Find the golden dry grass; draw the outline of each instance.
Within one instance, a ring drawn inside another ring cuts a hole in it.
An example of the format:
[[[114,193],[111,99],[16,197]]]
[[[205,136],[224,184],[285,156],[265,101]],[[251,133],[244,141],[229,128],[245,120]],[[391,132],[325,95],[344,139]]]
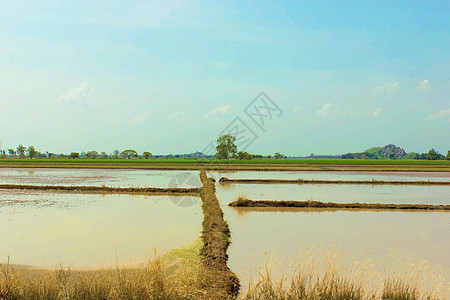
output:
[[[445,299],[446,282],[443,278],[434,274],[430,267],[426,262],[417,263],[403,258],[404,263],[396,266],[392,269],[384,267],[381,272],[379,266],[370,260],[359,260],[353,259],[345,264],[340,264],[340,255],[333,249],[327,252],[315,251],[310,250],[306,253],[301,254],[295,267],[288,276],[279,273],[275,265],[276,259],[266,258],[262,266],[257,269],[257,280],[250,283],[246,291],[240,298],[241,300],[266,299],[284,300],[297,299],[315,300],[330,299],[389,299],[393,300],[424,299]]]

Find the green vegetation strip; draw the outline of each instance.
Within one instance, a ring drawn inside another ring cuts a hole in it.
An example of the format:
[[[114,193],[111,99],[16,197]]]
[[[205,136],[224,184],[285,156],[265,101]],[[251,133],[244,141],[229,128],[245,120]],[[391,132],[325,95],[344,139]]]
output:
[[[202,236],[203,246],[201,250],[202,264],[211,275],[210,278],[214,278],[208,288],[208,294],[207,298],[216,299],[227,299],[236,297],[240,288],[239,279],[227,266],[228,257],[227,250],[230,244],[231,238],[230,230],[228,224],[224,219],[222,210],[215,194],[215,183],[213,179],[207,177],[205,170],[200,171],[200,178],[203,184],[203,189],[201,193],[202,201],[202,207],[204,216]]]
[[[231,183],[240,184],[340,184],[363,185],[430,185],[449,186],[450,182],[440,181],[439,182],[433,181],[389,181],[367,180],[320,180],[296,179],[292,180],[284,179],[230,179],[223,177],[218,181],[222,184],[227,184]]]
[[[201,188],[164,188],[148,187],[144,188],[136,187],[117,187],[95,186],[52,186],[26,185],[4,184],[0,184],[0,189],[17,190],[36,190],[64,192],[85,193],[118,193],[141,194],[164,194],[197,195],[201,192]]]
[[[351,209],[388,209],[411,210],[443,210],[447,211],[450,210],[450,205],[413,204],[391,204],[369,203],[338,203],[330,202],[308,201],[279,201],[257,200],[252,200],[240,198],[233,202],[229,203],[229,206],[234,207],[282,207],[305,208],[328,208]]]
[[[231,159],[227,160],[211,159],[156,158],[148,159],[65,159],[61,158],[53,159],[25,159],[0,159],[0,167],[7,168],[84,168],[107,169],[134,169],[157,170],[198,170],[204,167],[206,170],[237,171],[241,170],[254,171],[379,171],[384,172],[388,171],[409,172],[413,171],[428,172],[450,172],[450,160],[369,160],[337,159],[263,159],[241,160]]]

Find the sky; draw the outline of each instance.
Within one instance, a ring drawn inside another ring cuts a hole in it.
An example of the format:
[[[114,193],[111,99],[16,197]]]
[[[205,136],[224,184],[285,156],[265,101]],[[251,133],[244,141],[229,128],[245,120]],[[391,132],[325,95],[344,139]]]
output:
[[[433,147],[445,155],[450,146],[450,3],[446,1],[226,1],[171,1],[77,1],[55,0],[27,1],[3,1],[0,11],[0,136],[2,149],[15,148],[20,144],[33,145],[42,152],[66,153],[96,150],[110,153],[115,149],[132,149],[160,154],[200,152],[237,118],[256,136],[249,145],[238,145],[241,150],[262,154],[282,153],[291,156],[359,152],[371,147],[392,144],[402,147],[408,152],[424,152]],[[263,91],[279,109],[272,114],[266,109],[262,128],[246,111],[247,107],[259,109],[253,101]]]

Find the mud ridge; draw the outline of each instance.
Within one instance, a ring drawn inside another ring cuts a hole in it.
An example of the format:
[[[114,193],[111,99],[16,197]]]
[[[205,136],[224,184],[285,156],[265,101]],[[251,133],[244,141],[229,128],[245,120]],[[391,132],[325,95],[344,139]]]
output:
[[[144,188],[136,187],[117,187],[95,186],[56,186],[48,185],[44,186],[34,185],[26,185],[4,184],[0,184],[0,189],[17,190],[29,190],[52,191],[62,192],[85,193],[117,193],[140,194],[178,194],[182,195],[191,194],[199,194],[202,188],[164,188],[148,187]]]
[[[202,236],[203,246],[201,250],[201,258],[202,264],[210,275],[211,281],[207,290],[208,294],[206,298],[211,299],[224,299],[235,298],[239,292],[240,286],[238,277],[231,271],[227,265],[228,257],[227,250],[231,242],[231,236],[228,224],[223,217],[223,213],[218,200],[215,194],[215,179],[207,177],[205,170],[200,171],[200,179],[203,184],[203,188],[201,193],[203,214],[204,214]]]
[[[326,180],[304,179],[295,179],[291,180],[287,179],[230,179],[223,177],[218,181],[222,184],[288,184],[331,184],[364,185],[421,185],[425,186],[429,185],[438,186],[449,186],[450,182],[440,181],[439,182],[433,181],[390,181],[368,180]]]
[[[450,211],[450,205],[413,204],[391,204],[369,203],[338,203],[330,202],[308,201],[280,201],[258,200],[252,200],[240,198],[233,202],[229,203],[229,206],[234,207],[281,207],[304,208],[330,208],[353,209],[365,209],[374,210],[379,209],[386,210],[390,210],[394,209],[399,210],[441,210]]]

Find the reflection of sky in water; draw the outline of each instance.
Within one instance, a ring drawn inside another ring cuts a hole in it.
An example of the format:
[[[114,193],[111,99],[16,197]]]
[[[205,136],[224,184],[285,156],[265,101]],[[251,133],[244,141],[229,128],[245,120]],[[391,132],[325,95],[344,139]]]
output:
[[[33,169],[21,168],[0,168],[0,183],[4,184],[49,185],[78,185],[99,186],[103,185],[117,187],[166,187],[176,185],[179,187],[200,187],[201,183],[199,179],[199,171],[169,171],[147,170],[99,169],[62,169],[40,168]]]
[[[16,200],[22,201],[20,205],[0,206],[0,261],[5,261],[8,255],[11,255],[11,263],[53,267],[61,263],[66,266],[81,267],[91,267],[105,264],[113,267],[117,263],[140,262],[157,246],[161,254],[172,249],[190,244],[200,236],[202,217],[200,202],[187,208],[177,206],[166,196],[95,195],[81,194],[30,193],[23,195],[15,195]],[[0,201],[11,198],[11,194],[0,193]]]
[[[308,200],[310,196],[315,200],[342,202],[427,203],[449,203],[449,187],[412,187],[384,186],[375,188],[364,186],[334,186],[258,185],[234,185],[223,186],[217,183],[217,194],[222,204],[225,219],[229,221],[232,235],[232,244],[229,252],[230,258],[229,267],[241,277],[243,285],[247,284],[250,268],[260,266],[263,261],[265,251],[275,254],[282,269],[290,267],[292,260],[301,251],[312,247],[328,249],[332,244],[344,254],[348,254],[358,257],[368,257],[381,262],[383,266],[391,263],[389,253],[396,252],[399,256],[403,255],[425,259],[439,266],[446,278],[450,278],[450,212],[351,211],[315,210],[279,211],[271,209],[234,208],[226,206],[229,202],[233,201],[240,195],[244,195],[250,199],[260,199],[275,200],[279,199],[300,200]]]

